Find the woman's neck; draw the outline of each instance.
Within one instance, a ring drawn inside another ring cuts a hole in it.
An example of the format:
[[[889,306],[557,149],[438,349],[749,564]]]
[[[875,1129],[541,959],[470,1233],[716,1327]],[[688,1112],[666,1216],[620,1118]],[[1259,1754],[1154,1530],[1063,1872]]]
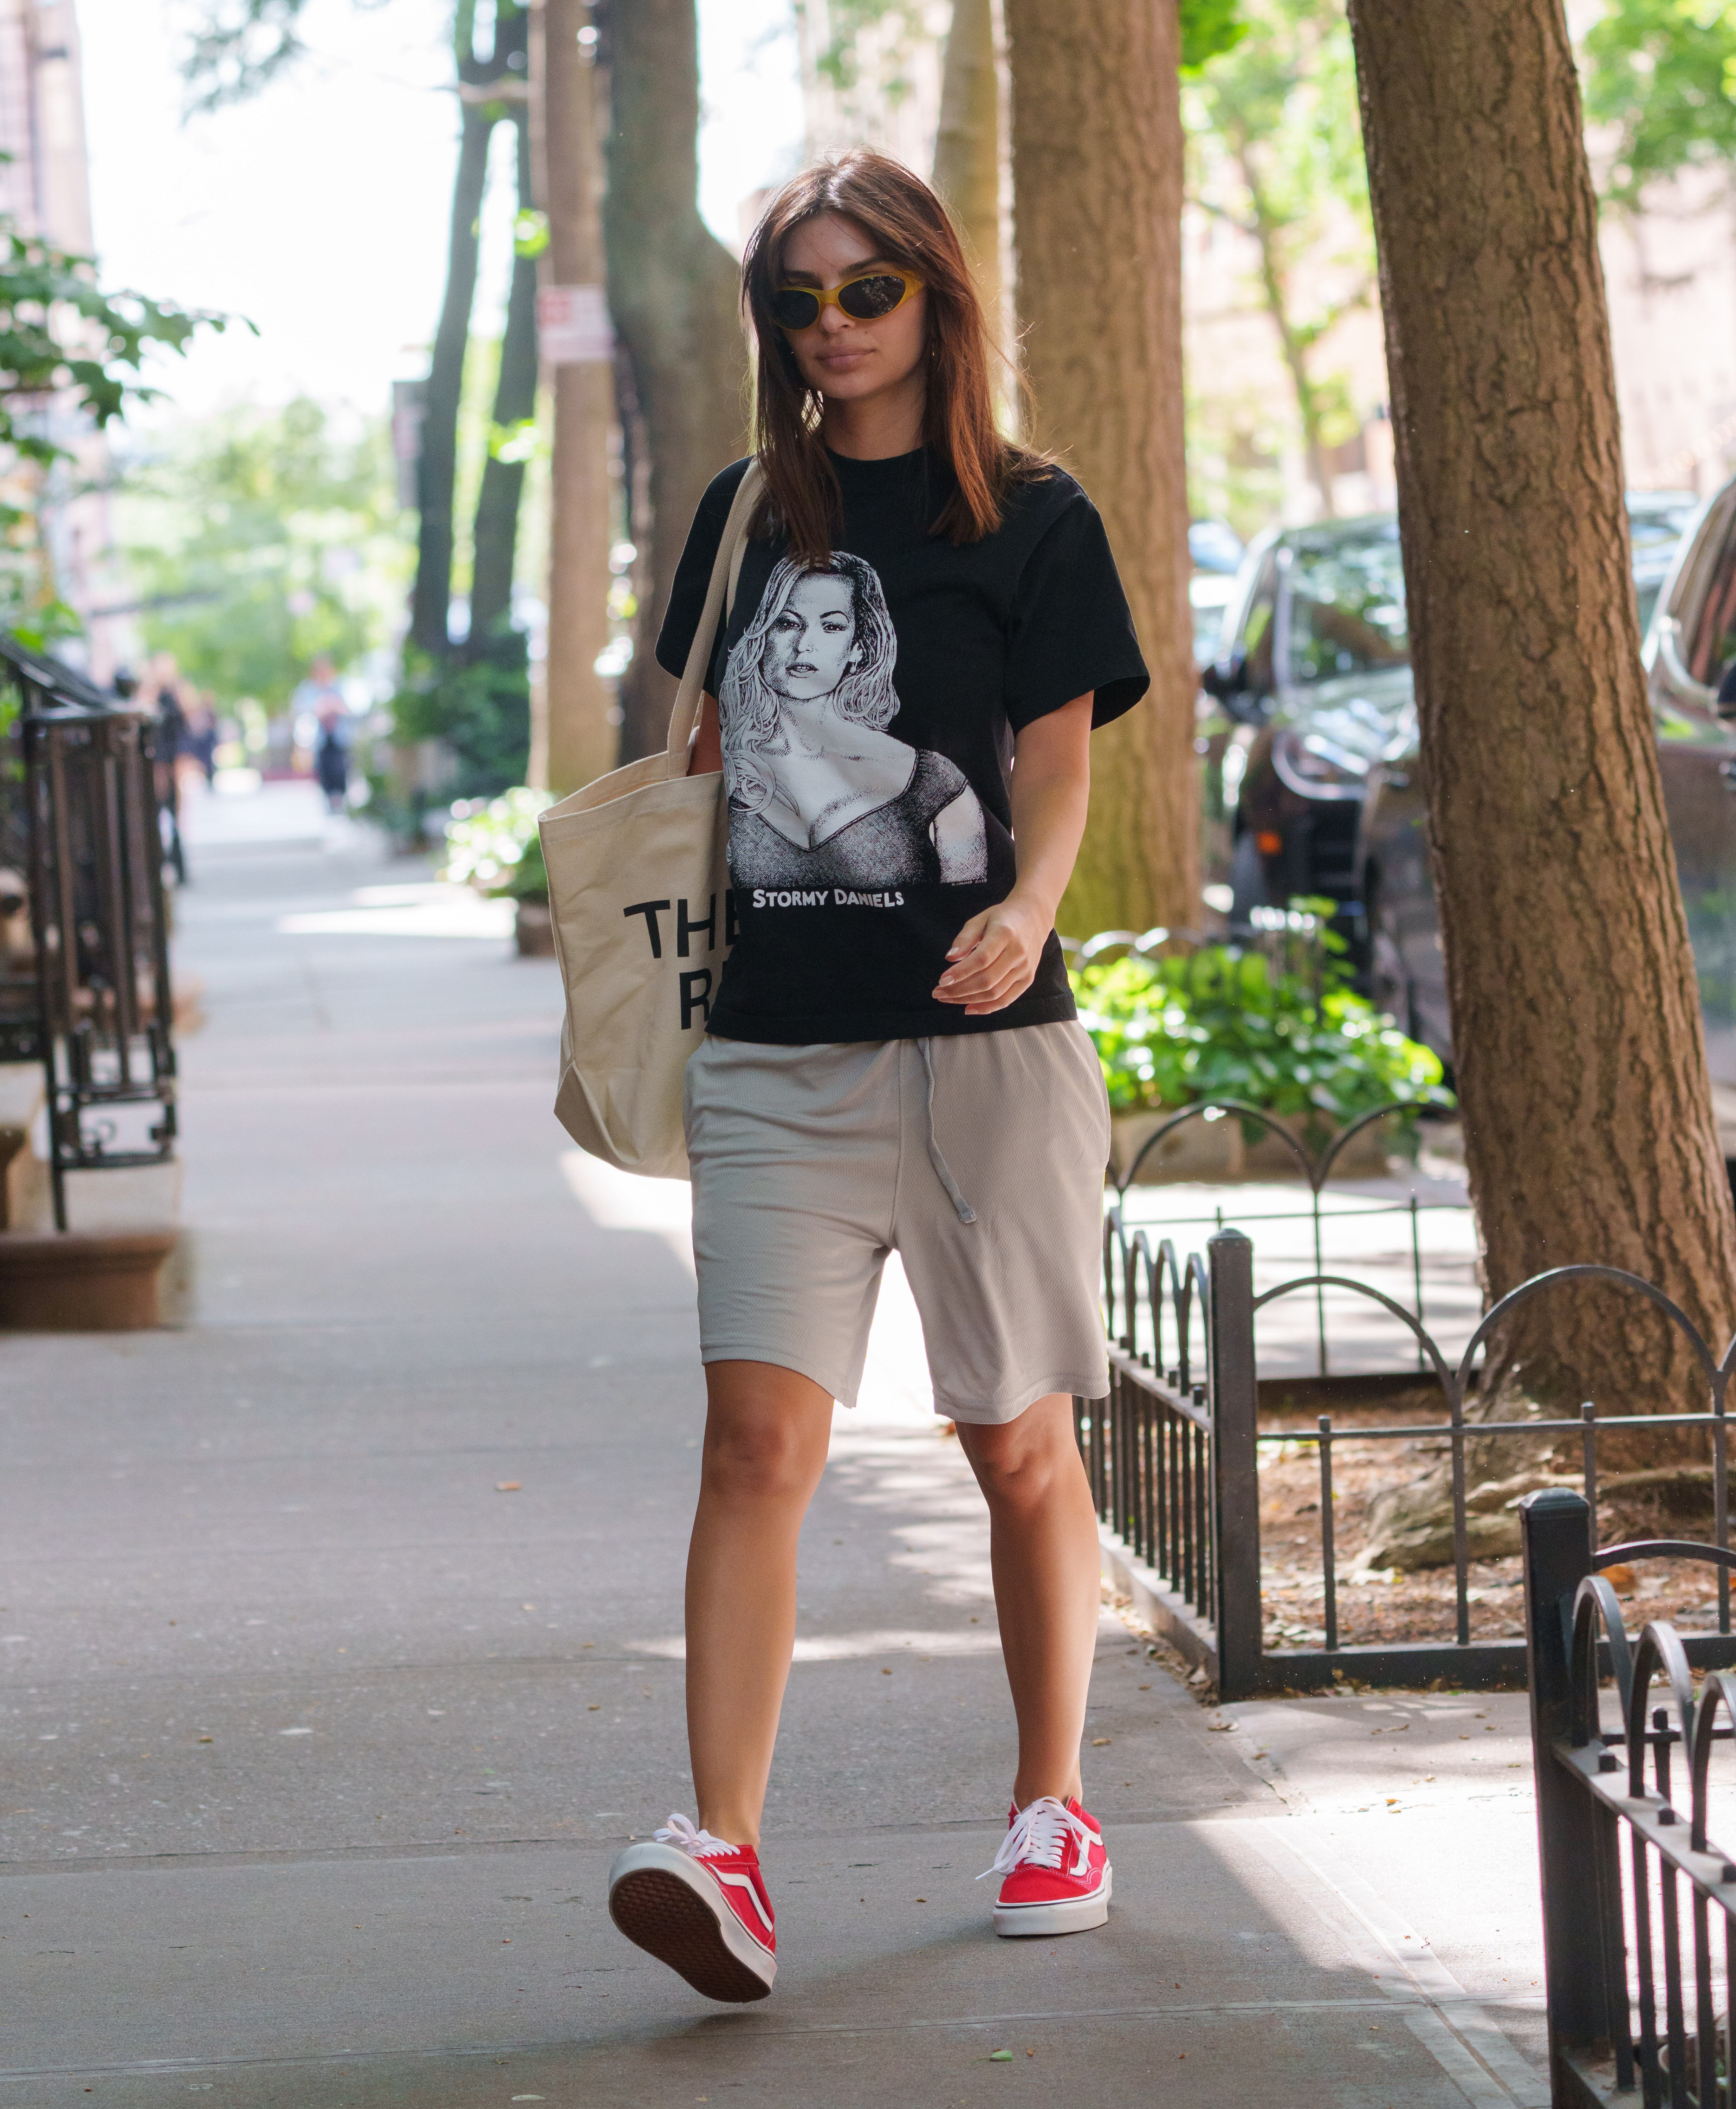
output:
[[[926,406],[926,376],[920,366],[900,382],[860,399],[827,398],[822,409],[821,436],[827,448],[842,457],[863,460],[887,459],[913,452],[922,445]]]

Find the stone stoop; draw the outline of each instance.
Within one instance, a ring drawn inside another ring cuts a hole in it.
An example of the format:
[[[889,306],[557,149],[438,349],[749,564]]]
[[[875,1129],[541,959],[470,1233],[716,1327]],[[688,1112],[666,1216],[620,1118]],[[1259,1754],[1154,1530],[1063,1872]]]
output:
[[[179,1242],[179,1231],[172,1227],[132,1232],[0,1232],[0,1329],[38,1331],[146,1330],[161,1323],[158,1278],[166,1260]]]
[[[0,1330],[52,1331],[133,1330],[185,1323],[190,1294],[190,1255],[178,1224],[182,1169],[177,1162],[67,1174],[68,1231],[54,1229],[48,1166],[34,1145],[42,1135],[45,1089],[43,1070],[35,1064],[0,1064]]]

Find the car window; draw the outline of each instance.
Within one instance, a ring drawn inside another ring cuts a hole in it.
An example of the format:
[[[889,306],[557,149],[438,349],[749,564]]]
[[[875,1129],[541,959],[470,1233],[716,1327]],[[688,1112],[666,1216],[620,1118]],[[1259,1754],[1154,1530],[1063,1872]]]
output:
[[[1269,556],[1260,570],[1242,625],[1238,648],[1244,662],[1243,684],[1249,693],[1263,695],[1271,693],[1274,688],[1274,628],[1276,566]]]
[[[1692,679],[1708,689],[1717,689],[1725,668],[1736,656],[1736,511],[1724,525],[1719,545],[1707,561],[1696,567],[1699,598],[1698,607],[1689,611],[1689,628],[1682,640],[1682,658]]]
[[[1396,526],[1384,523],[1364,533],[1347,533],[1295,546],[1292,558],[1288,659],[1291,681],[1304,685],[1406,664],[1409,657],[1400,550]]]

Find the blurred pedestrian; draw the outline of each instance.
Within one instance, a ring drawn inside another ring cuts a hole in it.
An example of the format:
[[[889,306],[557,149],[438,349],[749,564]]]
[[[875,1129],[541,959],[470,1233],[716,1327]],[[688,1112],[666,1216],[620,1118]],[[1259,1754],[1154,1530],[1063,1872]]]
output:
[[[340,814],[346,809],[349,775],[349,727],[350,714],[330,657],[321,654],[312,662],[308,678],[298,689],[293,700],[298,723],[309,715],[314,720],[314,773],[331,814]]]
[[[219,725],[214,691],[199,691],[188,713],[183,752],[196,764],[209,788],[214,784],[215,767],[214,756],[219,740]]]

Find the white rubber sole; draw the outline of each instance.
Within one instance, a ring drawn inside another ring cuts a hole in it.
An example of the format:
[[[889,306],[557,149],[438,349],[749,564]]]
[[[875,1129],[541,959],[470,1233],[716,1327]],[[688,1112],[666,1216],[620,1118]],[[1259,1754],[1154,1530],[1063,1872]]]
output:
[[[675,1847],[648,1842],[631,1845],[616,1856],[610,1871],[609,1906],[611,1918],[628,1939],[674,1970],[703,1995],[722,2002],[744,2003],[765,1998],[778,1972],[776,1957],[751,1936],[720,1892],[717,1879]]]
[[[1091,1929],[1107,1923],[1112,1891],[1112,1867],[1106,1863],[1100,1886],[1089,1895],[1055,1904],[1003,1906],[997,1903],[992,1916],[994,1932],[1003,1937],[1033,1937],[1066,1934]]]

